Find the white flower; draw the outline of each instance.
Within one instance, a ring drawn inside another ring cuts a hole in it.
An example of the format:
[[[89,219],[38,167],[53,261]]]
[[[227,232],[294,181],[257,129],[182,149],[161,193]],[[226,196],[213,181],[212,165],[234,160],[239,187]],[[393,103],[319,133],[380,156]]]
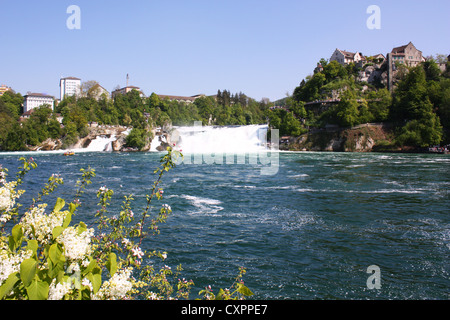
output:
[[[0,190],[0,210],[3,210],[7,211],[10,209],[11,205],[11,192],[8,188],[4,187],[1,187]]]
[[[162,206],[165,210],[170,211],[171,211],[171,206],[167,204],[165,204]]]
[[[53,280],[49,287],[49,291],[48,300],[59,300],[63,299],[64,296],[72,290],[72,281],[68,280],[62,283],[59,283],[55,285],[57,279],[53,279]]]
[[[127,246],[131,243],[129,239],[125,238],[122,240],[122,244],[124,244],[124,246]]]
[[[86,268],[88,267],[90,263],[89,259],[85,259],[84,261],[83,259],[82,266]]]
[[[99,192],[103,194],[107,192],[107,191],[110,189],[106,188],[106,186],[102,186],[104,187],[100,187],[98,191]]]
[[[149,292],[148,295],[148,299],[151,300],[159,300],[158,296],[157,294],[153,292]]]
[[[167,253],[164,252],[162,255],[162,258],[165,260],[167,257]]]
[[[44,204],[39,205],[39,206],[31,208],[24,216],[21,220],[20,225],[23,227],[25,236],[26,236],[32,239],[35,239],[44,244],[45,244],[52,239],[52,232],[54,228],[58,226],[62,226],[67,212],[53,212],[48,215],[45,212],[46,205]]]
[[[67,227],[63,232],[57,239],[57,242],[62,244],[64,247],[64,253],[67,258],[71,260],[77,260],[84,259],[86,255],[90,254],[92,250],[90,245],[91,239],[94,234],[94,229],[88,229],[80,234],[78,234],[78,230],[73,227]]]
[[[17,184],[18,183],[14,181],[6,184],[3,180],[4,186],[0,188],[0,222],[5,223],[11,219],[11,214],[7,213],[15,206],[15,199],[19,198],[23,191],[16,191],[15,189]]]
[[[93,287],[91,281],[86,278],[84,278],[81,283],[84,286],[86,286],[90,288],[90,291],[93,291]]]
[[[133,255],[138,257],[138,259],[141,259],[144,254],[141,249],[142,248],[137,247],[135,248],[130,249],[132,250]]]
[[[132,268],[128,268],[128,269],[117,271],[109,280],[104,282],[97,293],[93,296],[93,300],[101,300],[106,299],[111,300],[124,299],[129,291],[133,288],[133,284],[130,278],[132,270]]]
[[[10,274],[20,271],[20,265],[24,260],[29,259],[32,255],[32,250],[24,251],[19,251],[18,253],[12,254],[5,250],[0,250],[0,287],[4,281],[8,278]]]

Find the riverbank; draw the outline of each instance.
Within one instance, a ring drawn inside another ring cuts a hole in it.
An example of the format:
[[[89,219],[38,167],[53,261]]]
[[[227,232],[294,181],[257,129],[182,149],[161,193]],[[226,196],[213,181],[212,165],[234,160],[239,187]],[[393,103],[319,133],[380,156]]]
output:
[[[435,153],[432,148],[425,148],[405,146],[396,146],[395,141],[394,125],[387,123],[368,123],[349,128],[341,128],[334,126],[329,126],[325,128],[313,130],[298,137],[283,137],[280,141],[280,150],[287,151],[311,151],[344,152],[377,152],[400,153]],[[442,148],[438,150],[446,150]]]
[[[65,147],[60,139],[47,139],[38,146],[28,146],[30,151],[59,151],[74,150],[78,152],[133,152],[164,151],[170,145],[174,143],[178,144],[183,141],[183,151],[188,152],[194,150],[207,153],[219,152],[224,149],[249,151],[253,145],[261,145],[262,141],[258,140],[265,135],[259,132],[258,126],[216,127],[205,127],[201,130],[192,130],[193,127],[164,128],[152,129],[150,138],[142,149],[127,147],[127,137],[133,128],[122,126],[90,126],[86,136],[77,140],[75,144]],[[280,151],[367,152],[402,153],[448,153],[448,148],[420,148],[404,146],[400,147],[395,144],[395,129],[393,125],[388,123],[370,123],[348,128],[340,128],[336,126],[330,126],[320,129],[314,129],[307,133],[297,137],[281,137],[279,147]]]

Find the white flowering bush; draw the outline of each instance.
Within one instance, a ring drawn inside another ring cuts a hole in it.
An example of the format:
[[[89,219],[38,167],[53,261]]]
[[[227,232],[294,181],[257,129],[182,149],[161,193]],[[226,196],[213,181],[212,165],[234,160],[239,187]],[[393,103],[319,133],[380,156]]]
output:
[[[159,176],[154,183],[151,194],[147,195],[147,203],[141,214],[135,214],[131,209],[132,195],[126,196],[119,213],[112,215],[107,211],[114,192],[105,186],[99,188],[97,194],[99,210],[95,214],[96,220],[95,227],[88,227],[83,221],[73,225],[72,218],[81,206],[80,197],[95,175],[95,169],[81,169],[82,174],[76,185],[76,194],[72,202],[68,203],[59,197],[52,209],[42,200],[65,182],[60,175],[52,175],[29,207],[24,210],[17,200],[26,192],[19,189],[28,171],[37,167],[33,159],[21,158],[22,164],[14,181],[6,182],[7,170],[0,167],[0,300],[112,300],[135,299],[189,299],[190,291],[194,284],[192,280],[181,279],[182,266],[177,266],[174,270],[165,264],[159,269],[147,262],[159,258],[163,264],[167,257],[167,252],[147,251],[141,248],[143,239],[160,233],[158,225],[165,222],[172,210],[169,204],[162,205],[159,211],[151,213],[151,200],[162,200],[164,191],[159,187],[163,174],[175,166],[173,159],[181,154],[169,148],[167,154],[162,157],[160,166],[155,171]],[[253,294],[241,281],[245,270],[240,268],[239,275],[229,289],[221,290],[215,296],[208,287],[198,293],[206,299],[240,299]]]

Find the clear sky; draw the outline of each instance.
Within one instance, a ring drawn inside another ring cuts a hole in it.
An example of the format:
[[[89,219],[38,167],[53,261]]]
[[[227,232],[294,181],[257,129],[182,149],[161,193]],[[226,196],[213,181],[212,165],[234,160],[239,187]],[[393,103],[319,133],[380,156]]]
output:
[[[29,91],[47,93],[59,98],[59,78],[73,75],[85,81],[96,80],[109,91],[118,85],[126,86],[126,74],[130,75],[130,85],[139,86],[147,96],[153,93],[175,95],[215,94],[218,89],[244,93],[258,100],[266,96],[273,101],[286,96],[311,72],[322,57],[328,59],[336,48],[371,55],[390,52],[392,48],[412,42],[425,55],[450,54],[450,0],[368,0],[313,1],[285,0],[132,0],[127,1],[81,0],[29,0],[0,0],[0,82],[23,94]],[[365,23],[371,15],[365,12],[370,5],[379,5],[381,16],[381,29],[369,29]],[[81,28],[72,30],[65,25],[71,15],[66,12],[69,5],[77,5],[80,9]]]

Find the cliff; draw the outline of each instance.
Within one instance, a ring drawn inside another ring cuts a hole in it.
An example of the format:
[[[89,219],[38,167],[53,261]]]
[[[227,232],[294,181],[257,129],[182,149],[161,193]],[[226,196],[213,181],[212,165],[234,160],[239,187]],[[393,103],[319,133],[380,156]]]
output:
[[[291,137],[280,143],[280,150],[301,151],[328,151],[351,152],[360,152],[383,151],[398,152],[407,150],[393,146],[393,141],[394,135],[392,126],[388,124],[366,124],[344,129],[334,127],[330,127],[326,129],[319,129],[297,137]]]

